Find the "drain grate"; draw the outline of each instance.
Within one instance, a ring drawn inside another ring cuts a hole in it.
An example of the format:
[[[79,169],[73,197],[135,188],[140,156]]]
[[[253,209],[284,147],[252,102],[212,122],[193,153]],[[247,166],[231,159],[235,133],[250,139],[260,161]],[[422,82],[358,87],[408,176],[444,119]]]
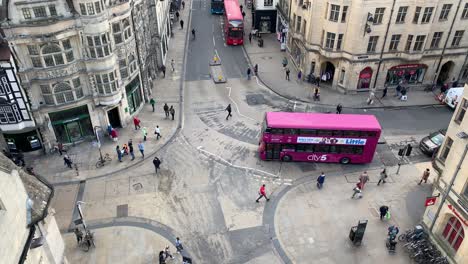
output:
[[[123,204],[125,205],[118,205],[117,208],[117,217],[127,217],[128,215],[128,204]]]

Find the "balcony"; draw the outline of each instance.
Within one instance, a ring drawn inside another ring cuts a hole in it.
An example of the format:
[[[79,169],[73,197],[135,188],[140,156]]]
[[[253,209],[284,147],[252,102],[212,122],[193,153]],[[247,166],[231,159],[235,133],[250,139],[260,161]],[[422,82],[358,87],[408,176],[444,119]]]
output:
[[[111,106],[114,105],[118,104],[121,100],[122,98],[122,94],[120,91],[112,94],[101,95],[103,94],[98,94],[95,101],[97,105]]]

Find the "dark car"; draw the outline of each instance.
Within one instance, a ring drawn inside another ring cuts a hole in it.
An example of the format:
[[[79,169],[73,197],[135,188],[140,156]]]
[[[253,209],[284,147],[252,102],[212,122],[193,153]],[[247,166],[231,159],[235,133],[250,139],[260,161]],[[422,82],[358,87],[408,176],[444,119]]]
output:
[[[439,149],[443,142],[445,137],[446,131],[447,130],[441,130],[434,132],[427,136],[423,138],[420,142],[419,147],[423,153],[433,156],[432,155]]]

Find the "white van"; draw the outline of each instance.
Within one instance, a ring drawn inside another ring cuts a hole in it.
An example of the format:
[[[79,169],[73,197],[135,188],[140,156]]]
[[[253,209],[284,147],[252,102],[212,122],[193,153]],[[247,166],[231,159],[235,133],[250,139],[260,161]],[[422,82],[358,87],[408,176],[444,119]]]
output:
[[[454,109],[460,101],[460,98],[461,100],[464,89],[464,87],[453,87],[455,88],[450,88],[447,92],[444,100],[446,104],[450,107]]]

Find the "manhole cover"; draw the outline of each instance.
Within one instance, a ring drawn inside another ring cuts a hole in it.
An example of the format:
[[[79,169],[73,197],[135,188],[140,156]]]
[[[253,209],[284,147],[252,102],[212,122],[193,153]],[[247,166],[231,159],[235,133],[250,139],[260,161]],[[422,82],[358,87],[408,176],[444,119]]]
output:
[[[259,105],[266,104],[267,101],[265,99],[263,95],[259,94],[252,94],[250,95],[246,95],[246,100],[249,106],[250,105]]]
[[[141,190],[143,187],[141,183],[135,183],[137,184],[133,184],[133,187],[135,191]]]

